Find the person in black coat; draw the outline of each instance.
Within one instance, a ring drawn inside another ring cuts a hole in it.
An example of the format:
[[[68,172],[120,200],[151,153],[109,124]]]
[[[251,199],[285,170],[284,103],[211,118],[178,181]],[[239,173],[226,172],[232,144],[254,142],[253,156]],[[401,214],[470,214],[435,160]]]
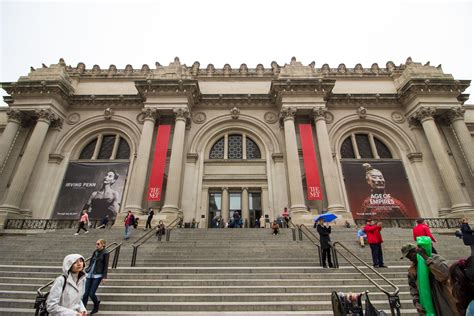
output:
[[[107,278],[109,255],[108,251],[105,248],[107,242],[103,239],[99,239],[96,243],[96,249],[93,254],[90,261],[89,265],[86,269],[87,276],[85,290],[82,300],[85,308],[87,304],[89,296],[92,300],[94,305],[92,310],[90,314],[96,314],[99,310],[99,306],[100,302],[95,294],[101,282],[106,280]]]
[[[318,223],[316,228],[320,236],[320,242],[322,253],[322,257],[323,267],[327,269],[326,261],[326,257],[330,268],[334,267],[333,266],[331,256],[331,239],[330,241],[331,228],[328,223],[321,219]]]
[[[148,229],[149,227],[151,230],[151,223],[154,216],[154,211],[150,206],[148,216],[146,223],[146,226],[144,230]]]
[[[468,223],[468,219],[467,218],[463,218],[461,226],[462,238],[465,245],[469,245],[471,248],[471,256],[474,256],[474,237],[473,232],[470,227]]]

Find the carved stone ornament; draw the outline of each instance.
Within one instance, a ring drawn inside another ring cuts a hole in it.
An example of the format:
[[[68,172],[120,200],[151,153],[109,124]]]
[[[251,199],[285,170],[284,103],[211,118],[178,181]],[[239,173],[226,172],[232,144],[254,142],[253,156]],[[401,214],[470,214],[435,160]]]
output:
[[[206,114],[203,112],[198,112],[194,114],[193,113],[192,118],[193,122],[197,124],[201,124],[205,122],[206,120]]]
[[[282,108],[280,112],[280,119],[287,120],[285,119],[290,119],[294,120],[295,116],[297,111],[296,108],[292,107],[284,107],[286,108]]]
[[[67,124],[72,125],[77,124],[80,120],[80,114],[76,112],[72,113],[70,113],[67,118],[66,121]]]
[[[321,107],[315,107],[314,109],[313,107],[312,113],[313,119],[317,120],[322,119],[326,119],[326,114],[327,110],[325,108]]]
[[[236,107],[235,107],[231,109],[230,112],[232,118],[234,119],[238,119],[238,118],[240,114],[240,109],[239,109]]]
[[[357,110],[358,115],[360,119],[365,119],[367,115],[367,109],[361,106]]]
[[[139,124],[143,124],[145,119],[145,113],[141,112],[136,116],[136,119]]]
[[[8,117],[8,122],[15,122],[19,124],[21,123],[24,116],[22,112],[18,110],[16,110],[9,109],[6,113]]]
[[[278,121],[278,117],[276,113],[272,112],[266,112],[264,115],[264,119],[266,123],[271,124],[273,124],[277,122]]]
[[[393,121],[400,124],[405,122],[405,118],[403,114],[401,112],[395,111],[396,112],[392,112],[391,117]]]
[[[114,110],[111,108],[106,108],[104,111],[104,117],[106,120],[110,120],[114,114]]]
[[[146,119],[151,120],[154,122],[158,117],[158,113],[156,109],[152,108],[146,108],[142,110],[143,116],[143,121],[148,120]]]
[[[188,109],[186,108],[176,108],[172,110],[175,115],[176,120],[180,119],[185,120],[187,120],[189,118],[190,114]]]
[[[413,117],[417,119],[421,122],[422,122],[429,119],[433,119],[434,115],[435,115],[436,111],[434,108],[430,107],[420,107],[413,115]]]
[[[36,110],[35,113],[38,119],[38,121],[43,121],[48,123],[49,125],[53,120],[58,119],[58,116],[50,110],[48,109],[42,109],[40,110]]]
[[[56,119],[52,121],[51,120],[50,128],[53,129],[58,130],[58,131],[62,129],[64,120],[60,118]]]
[[[453,107],[447,112],[447,116],[450,122],[453,122],[457,120],[463,120],[466,110],[462,107]]]

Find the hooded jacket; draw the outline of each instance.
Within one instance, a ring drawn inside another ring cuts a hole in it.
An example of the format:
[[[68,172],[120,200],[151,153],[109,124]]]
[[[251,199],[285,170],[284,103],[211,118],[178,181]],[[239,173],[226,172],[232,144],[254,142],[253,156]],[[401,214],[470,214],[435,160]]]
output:
[[[64,279],[63,275],[57,277],[52,286],[46,302],[48,311],[52,316],[56,315],[67,316],[76,316],[77,313],[82,312],[86,310],[82,302],[82,298],[84,293],[85,288],[86,274],[81,271],[78,275],[78,279],[77,284],[72,275],[69,271],[72,265],[80,258],[84,261],[84,257],[78,254],[70,254],[64,258],[62,267],[64,276],[67,276],[66,285],[63,292]]]

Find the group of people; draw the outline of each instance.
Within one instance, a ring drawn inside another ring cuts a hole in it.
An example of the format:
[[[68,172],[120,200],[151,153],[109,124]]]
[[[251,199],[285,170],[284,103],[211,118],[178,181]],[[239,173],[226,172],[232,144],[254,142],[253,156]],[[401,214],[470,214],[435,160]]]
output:
[[[96,241],[96,248],[92,255],[88,266],[85,269],[85,260],[83,256],[79,254],[72,254],[68,255],[64,258],[62,268],[64,273],[55,279],[46,301],[47,310],[50,315],[65,316],[65,315],[78,316],[85,316],[89,314],[95,314],[99,311],[100,301],[96,294],[99,285],[107,280],[109,254],[106,248],[106,242],[103,238]],[[86,309],[89,297],[93,303],[93,307],[90,313]]]

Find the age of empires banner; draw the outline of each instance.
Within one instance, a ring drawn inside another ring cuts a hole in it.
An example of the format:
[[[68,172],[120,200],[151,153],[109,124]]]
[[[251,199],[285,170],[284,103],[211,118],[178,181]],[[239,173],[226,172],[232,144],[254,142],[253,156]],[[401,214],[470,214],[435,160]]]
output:
[[[67,169],[56,204],[52,217],[54,219],[79,219],[82,210],[87,209],[90,219],[101,219],[108,214],[110,219],[114,219],[120,208],[121,201],[125,184],[129,163],[88,163],[70,162]]]
[[[342,161],[342,167],[346,189],[352,214],[354,219],[363,219],[372,218],[377,219],[400,218],[414,218],[418,217],[416,207],[406,175],[403,165],[401,161],[378,162],[370,161]]]

